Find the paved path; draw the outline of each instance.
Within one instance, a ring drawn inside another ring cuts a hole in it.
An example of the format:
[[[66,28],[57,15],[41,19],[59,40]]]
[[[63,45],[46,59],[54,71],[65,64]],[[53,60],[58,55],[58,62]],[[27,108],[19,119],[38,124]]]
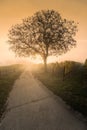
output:
[[[81,120],[77,119],[73,112],[71,112],[63,102],[58,98],[51,93],[41,82],[34,78],[30,72],[26,71],[25,71],[15,83],[13,89],[10,94],[8,101],[7,112],[6,110],[5,116],[2,121],[0,125],[0,130],[87,130],[87,127]]]

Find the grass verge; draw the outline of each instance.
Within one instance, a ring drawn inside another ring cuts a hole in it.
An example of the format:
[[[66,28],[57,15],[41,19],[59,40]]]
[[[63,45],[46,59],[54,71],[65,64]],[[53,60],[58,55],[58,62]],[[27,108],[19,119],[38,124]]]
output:
[[[12,65],[10,66],[0,67],[0,119],[2,115],[5,110],[6,106],[6,103],[9,93],[10,92],[15,81],[20,75],[22,73],[23,69],[21,65]]]
[[[87,68],[86,70],[83,66],[82,68],[79,68],[73,72],[66,78],[64,80],[58,76],[54,75],[50,73],[46,73],[42,72],[39,71],[34,73],[37,78],[47,87],[54,93],[59,96],[68,104],[74,109],[80,112],[85,116],[87,117]]]

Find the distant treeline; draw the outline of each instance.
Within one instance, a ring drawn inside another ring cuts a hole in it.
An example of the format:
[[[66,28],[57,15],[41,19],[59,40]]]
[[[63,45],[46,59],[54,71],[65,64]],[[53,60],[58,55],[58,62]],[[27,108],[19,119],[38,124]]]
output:
[[[53,75],[59,76],[59,78],[63,78],[63,79],[67,77],[69,75],[77,70],[82,68],[83,66],[85,70],[86,68],[87,70],[87,61],[86,59],[84,64],[83,64],[79,62],[71,61],[66,61],[58,63],[59,62],[53,63],[49,63],[47,69],[48,73],[52,74]],[[44,71],[44,66],[41,64],[40,63],[38,67],[35,67],[40,69],[38,70],[42,69],[40,70]]]

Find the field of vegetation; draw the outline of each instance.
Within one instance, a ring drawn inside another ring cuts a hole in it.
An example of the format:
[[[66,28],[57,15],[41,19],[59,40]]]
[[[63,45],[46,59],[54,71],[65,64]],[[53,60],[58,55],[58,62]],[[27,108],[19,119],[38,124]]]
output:
[[[15,81],[20,75],[21,74],[23,70],[23,66],[19,65],[11,65],[9,66],[1,66],[0,69],[0,117],[1,117],[3,112],[4,112],[6,107],[6,103],[9,93],[10,92]]]
[[[48,71],[46,72],[44,72],[43,65],[38,65],[40,66],[35,68],[37,69],[34,71],[34,75],[41,81],[51,90],[57,95],[59,96],[68,104],[74,109],[80,112],[86,116],[87,116],[87,62],[84,64],[82,64],[77,62],[71,61],[65,61],[67,62],[55,63],[48,64]]]

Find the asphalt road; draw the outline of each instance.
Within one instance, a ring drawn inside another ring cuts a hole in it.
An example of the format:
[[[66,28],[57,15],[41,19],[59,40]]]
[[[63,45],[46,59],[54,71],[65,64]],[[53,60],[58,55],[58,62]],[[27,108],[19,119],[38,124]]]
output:
[[[58,97],[57,97],[44,86],[41,82],[34,78],[32,74],[28,71],[25,71],[15,83],[13,87],[13,89],[10,94],[8,100],[7,111],[6,109],[5,115],[0,125],[0,130],[87,130],[87,126],[86,125],[82,120],[78,119],[74,112],[72,112],[62,100]]]

